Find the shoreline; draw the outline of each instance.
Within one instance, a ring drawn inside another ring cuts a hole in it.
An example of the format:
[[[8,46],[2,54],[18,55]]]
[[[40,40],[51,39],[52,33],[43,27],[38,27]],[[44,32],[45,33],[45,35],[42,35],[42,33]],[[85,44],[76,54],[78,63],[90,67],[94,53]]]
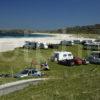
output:
[[[86,39],[90,39],[91,38],[87,38],[81,37],[82,38],[78,37],[74,36],[75,35],[67,34],[54,34],[46,33],[44,34],[50,35],[52,35],[52,37],[31,37],[27,38],[29,37],[25,38],[27,37],[19,38],[0,38],[0,52],[4,52],[8,51],[13,50],[18,47],[22,47],[24,45],[25,41],[29,41],[42,42],[49,43],[58,44],[61,42],[59,41],[66,40],[73,40],[78,39],[82,40]],[[42,34],[44,33],[35,33],[38,34]]]

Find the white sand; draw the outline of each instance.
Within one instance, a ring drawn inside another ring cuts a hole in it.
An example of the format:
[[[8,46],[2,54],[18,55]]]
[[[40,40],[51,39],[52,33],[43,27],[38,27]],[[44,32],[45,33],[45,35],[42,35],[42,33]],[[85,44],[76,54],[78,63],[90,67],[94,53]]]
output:
[[[78,39],[82,40],[86,38],[80,38],[67,34],[51,34],[55,37],[47,37],[35,38],[31,37],[33,38],[0,38],[0,52],[6,52],[4,51],[14,50],[14,48],[23,46],[24,43],[25,45],[25,41],[34,41],[38,42],[53,43],[60,43],[61,40],[69,40]],[[41,34],[43,34],[42,32]]]

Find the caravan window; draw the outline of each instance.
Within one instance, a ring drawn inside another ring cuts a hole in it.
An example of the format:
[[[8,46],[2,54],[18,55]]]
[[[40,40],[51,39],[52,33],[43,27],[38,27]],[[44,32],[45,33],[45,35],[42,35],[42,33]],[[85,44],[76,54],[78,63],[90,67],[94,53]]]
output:
[[[67,55],[68,54],[64,54],[63,57],[66,57]]]
[[[68,54],[69,57],[73,55],[69,54]]]

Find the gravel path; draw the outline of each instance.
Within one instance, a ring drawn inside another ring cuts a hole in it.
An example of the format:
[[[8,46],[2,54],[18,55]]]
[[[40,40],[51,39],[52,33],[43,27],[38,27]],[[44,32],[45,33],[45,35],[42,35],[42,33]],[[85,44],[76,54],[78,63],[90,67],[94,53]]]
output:
[[[48,79],[49,78],[39,78],[37,79],[31,79],[18,81],[5,84],[1,85],[0,86],[0,96],[8,94],[16,91],[19,90],[23,89],[31,84],[35,85],[41,81],[44,81]]]

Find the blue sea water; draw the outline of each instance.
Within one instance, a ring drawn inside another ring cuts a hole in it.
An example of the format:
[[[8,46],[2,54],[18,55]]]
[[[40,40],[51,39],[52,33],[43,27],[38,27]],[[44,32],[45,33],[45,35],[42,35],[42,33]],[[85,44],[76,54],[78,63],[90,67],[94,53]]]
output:
[[[42,37],[40,38],[44,37],[42,38],[47,37],[52,37],[52,35],[46,34],[45,33],[43,34],[39,33],[41,34],[32,33],[34,34],[24,34],[14,33],[10,33],[6,34],[8,33],[4,34],[0,33],[0,38],[33,38],[31,37],[36,38]]]

